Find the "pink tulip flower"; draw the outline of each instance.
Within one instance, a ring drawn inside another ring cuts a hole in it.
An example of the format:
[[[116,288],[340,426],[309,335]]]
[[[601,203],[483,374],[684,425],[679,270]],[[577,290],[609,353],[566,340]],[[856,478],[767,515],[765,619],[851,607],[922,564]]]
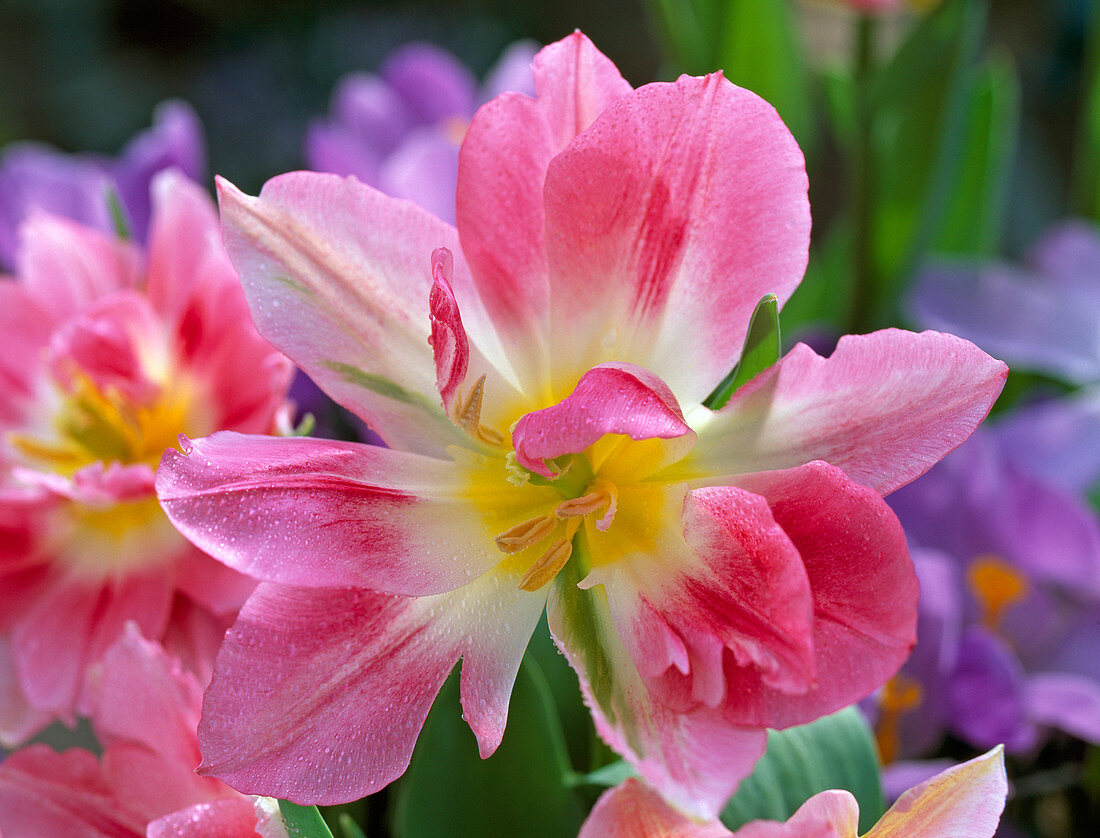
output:
[[[695,814],[713,817],[765,748],[765,728],[803,723],[865,696],[897,670],[913,643],[917,584],[899,524],[880,496],[916,477],[973,432],[1004,384],[1005,366],[952,335],[890,331],[844,339],[829,360],[800,345],[714,413],[700,404],[737,360],[755,304],[766,292],[789,298],[806,267],[810,219],[803,156],[771,106],[717,75],[631,89],[610,61],[579,32],[541,51],[533,63],[538,97],[507,92],[478,110],[460,153],[456,230],[428,213],[354,181],[310,172],[277,177],[254,199],[222,183],[223,232],[261,330],[337,400],[366,420],[390,447],[220,433],[165,455],[157,489],[169,518],[201,548],[262,581],[226,637],[205,702],[200,733],[205,771],[247,791],[320,804],[357,799],[401,775],[435,694],[460,657],[462,709],[486,757],[500,744],[517,667],[544,607],[556,641],[574,667],[601,735],[671,802]]]
[[[859,805],[848,791],[832,790],[813,795],[787,822],[753,821],[732,832],[716,820],[696,822],[668,806],[656,793],[637,780],[631,779],[603,794],[581,828],[578,838],[858,838]],[[906,792],[863,838],[993,838],[1008,794],[1002,748],[997,748],[984,755],[949,769]]]
[[[199,754],[196,732],[203,688],[194,674],[167,656],[159,645],[144,640],[133,622],[89,673],[89,705],[95,731],[104,749],[100,758],[78,747],[59,753],[42,744],[21,749],[0,763],[0,832],[6,838],[40,838],[59,835],[68,838],[208,838],[287,838],[273,801],[253,800],[216,780],[195,775]]]
[[[115,641],[127,620],[134,620],[146,636],[168,643],[200,671],[209,672],[220,636],[254,583],[198,551],[175,531],[159,508],[154,492],[154,470],[162,453],[183,432],[205,434],[224,427],[253,432],[271,432],[288,386],[291,365],[254,330],[234,271],[222,247],[213,203],[199,187],[175,171],[159,175],[153,186],[154,211],[148,250],[56,216],[32,215],[23,228],[17,276],[0,282],[0,657],[0,732],[7,743],[19,742],[54,717],[71,722],[80,705],[85,670]]]

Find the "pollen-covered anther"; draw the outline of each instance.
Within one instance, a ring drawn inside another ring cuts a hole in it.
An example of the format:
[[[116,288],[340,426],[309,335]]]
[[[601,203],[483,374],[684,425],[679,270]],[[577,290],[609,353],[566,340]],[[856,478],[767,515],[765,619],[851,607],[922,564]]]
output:
[[[504,438],[500,432],[482,425],[480,420],[486,375],[482,374],[466,397],[459,395],[454,408],[454,421],[468,433],[477,439],[489,445],[496,447],[503,446]]]
[[[521,580],[518,586],[521,590],[532,592],[537,591],[553,579],[560,570],[565,566],[572,554],[573,548],[573,539],[580,525],[582,519],[578,517],[569,519],[565,524],[565,534],[551,545],[530,568]]]
[[[586,516],[606,507],[606,512],[596,523],[597,529],[604,532],[609,528],[614,516],[617,507],[618,489],[613,483],[603,479],[596,479],[589,485],[587,494],[564,501],[556,507],[554,514],[559,518],[564,519],[580,518]]]
[[[506,553],[514,553],[526,549],[550,535],[558,524],[557,519],[551,515],[542,515],[524,521],[504,531],[496,536],[494,540],[500,550]]]

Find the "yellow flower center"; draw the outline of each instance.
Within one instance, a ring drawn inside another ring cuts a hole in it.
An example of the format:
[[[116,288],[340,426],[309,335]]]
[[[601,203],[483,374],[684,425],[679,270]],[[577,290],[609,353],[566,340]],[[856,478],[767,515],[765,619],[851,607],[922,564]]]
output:
[[[180,433],[199,435],[213,429],[203,415],[198,388],[179,375],[169,386],[156,386],[148,397],[141,399],[129,398],[115,387],[99,388],[85,372],[75,371],[66,388],[54,382],[45,416],[35,417],[24,430],[8,432],[7,443],[22,455],[26,465],[68,476],[95,462],[130,464],[144,463],[155,467],[165,449],[175,445]]]
[[[1006,610],[1028,593],[1028,582],[1018,570],[1002,559],[992,554],[987,554],[978,557],[971,562],[967,570],[967,582],[982,611],[983,624],[992,631],[998,630]]]
[[[585,562],[593,566],[614,563],[636,552],[652,552],[669,493],[663,484],[648,482],[657,447],[668,443],[660,439],[636,441],[625,435],[607,434],[581,453],[561,455],[551,464],[556,476],[549,480],[519,465],[505,435],[480,423],[484,378],[477,381],[467,396],[459,396],[451,417],[468,435],[499,455],[455,451],[453,455],[471,465],[468,496],[478,506],[506,568],[520,574],[519,589],[536,592],[554,579],[574,555],[574,540],[582,531],[588,543]],[[501,494],[501,476],[513,488]],[[582,579],[591,567],[579,568]]]

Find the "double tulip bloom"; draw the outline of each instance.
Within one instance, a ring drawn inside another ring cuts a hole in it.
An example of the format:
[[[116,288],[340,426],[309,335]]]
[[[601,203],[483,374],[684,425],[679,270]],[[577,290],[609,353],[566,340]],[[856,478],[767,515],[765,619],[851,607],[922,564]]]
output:
[[[223,233],[260,330],[337,400],[369,422],[390,447],[219,433],[164,455],[157,490],[170,519],[201,548],[262,581],[241,612],[219,655],[199,727],[205,770],[243,791],[317,803],[347,802],[382,787],[403,772],[434,695],[460,658],[462,708],[485,757],[501,742],[513,680],[529,638],[545,608],[554,638],[576,671],[599,731],[669,802],[698,817],[713,817],[765,748],[765,728],[803,723],[864,697],[894,674],[914,643],[917,583],[900,526],[881,496],[918,476],[973,432],[1002,388],[1007,368],[958,337],[891,330],[842,340],[830,359],[800,345],[713,412],[701,403],[738,359],[755,303],[768,292],[788,299],[806,267],[810,221],[803,156],[770,105],[716,75],[633,89],[579,32],[542,50],[533,62],[537,97],[506,93],[479,109],[460,153],[456,229],[415,206],[336,176],[302,172],[273,179],[255,199],[221,183]]]

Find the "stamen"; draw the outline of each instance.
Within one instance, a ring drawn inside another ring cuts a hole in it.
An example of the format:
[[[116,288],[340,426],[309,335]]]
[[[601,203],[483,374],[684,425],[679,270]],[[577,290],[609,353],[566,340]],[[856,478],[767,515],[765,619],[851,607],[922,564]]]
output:
[[[537,560],[520,582],[518,587],[522,590],[533,592],[538,590],[553,579],[569,560],[572,552],[572,537],[558,540]]]
[[[914,679],[899,673],[884,685],[880,698],[880,717],[876,726],[875,735],[880,757],[883,764],[894,762],[900,755],[901,747],[899,726],[901,717],[906,713],[919,707],[923,701],[923,691],[920,683]]]
[[[504,438],[500,431],[480,425],[480,418],[486,377],[484,373],[477,381],[469,394],[464,398],[460,396],[457,400],[454,419],[456,423],[474,437],[491,446],[498,447],[503,444]]]
[[[603,479],[596,479],[588,486],[589,492],[582,496],[564,501],[556,507],[555,514],[558,518],[565,519],[579,518],[593,513],[606,506],[607,510],[603,517],[595,524],[600,531],[605,531],[609,528],[614,516],[617,506],[617,487],[612,483]]]
[[[494,540],[500,550],[509,554],[523,550],[544,539],[552,532],[557,525],[557,520],[552,516],[543,515],[532,518],[514,526],[497,535]]]
[[[967,578],[968,584],[982,608],[983,623],[991,630],[997,631],[1006,609],[1024,597],[1029,589],[1027,579],[1015,568],[999,557],[988,554],[980,556],[972,561],[967,570]]]

